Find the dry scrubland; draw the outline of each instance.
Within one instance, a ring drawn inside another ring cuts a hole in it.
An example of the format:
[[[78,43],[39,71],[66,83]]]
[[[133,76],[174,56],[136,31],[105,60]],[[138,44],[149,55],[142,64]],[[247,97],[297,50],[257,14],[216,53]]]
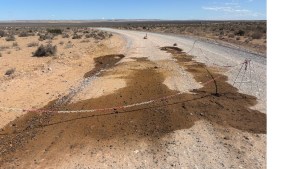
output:
[[[262,21],[242,22],[235,21],[231,22],[215,22],[211,21],[213,22],[193,23],[190,24],[186,23],[178,24],[180,23],[162,23],[140,24],[127,24],[129,25],[119,27],[120,29],[124,29],[146,31],[154,32],[169,33],[187,35],[212,39],[216,40],[220,42],[228,42],[235,45],[240,46],[252,51],[260,53],[264,55],[266,54],[267,37],[266,33],[267,29],[266,26],[266,22]]]
[[[265,107],[265,102],[251,95],[242,93],[229,82],[229,74],[225,75],[227,69],[205,64],[195,58],[200,57],[186,53],[192,46],[195,40],[191,39],[185,45],[186,39],[158,34],[151,34],[147,40],[144,32],[121,30],[119,29],[132,29],[193,35],[219,39],[220,35],[215,34],[222,31],[223,40],[242,42],[250,38],[256,29],[239,31],[240,27],[235,27],[234,31],[228,27],[221,30],[220,24],[209,24],[206,29],[206,34],[200,25],[170,25],[144,26],[127,23],[109,26],[121,28],[96,30],[83,27],[42,27],[1,27],[0,32],[0,105],[9,108],[35,109],[48,111],[32,111],[26,112],[13,109],[0,109],[0,168],[144,168],[266,168],[266,113],[252,107],[259,102]],[[232,56],[240,53],[253,57],[257,56],[234,49],[228,50],[214,44],[220,51],[226,51],[228,56],[223,58],[223,52],[217,56],[213,49],[201,44],[201,50],[208,53],[207,57],[222,59],[231,64],[241,62]],[[105,111],[77,112],[79,110],[107,108]],[[263,40],[265,33],[260,38],[249,40],[249,44]],[[55,111],[77,110],[76,112],[60,113]],[[234,38],[229,38],[236,30],[239,34]],[[117,106],[136,105],[123,108]],[[209,56],[208,48],[214,54]],[[154,98],[156,102],[146,102]],[[113,35],[105,31],[115,32]],[[219,91],[215,94],[217,85]],[[219,78],[213,81],[213,77]],[[148,104],[136,104],[142,102]],[[196,45],[194,50],[198,50]]]
[[[38,28],[30,27],[26,28],[22,27],[6,27],[0,29],[0,98],[1,96],[0,105],[8,107],[19,107],[27,109],[34,108],[39,108],[45,105],[51,100],[58,98],[69,90],[75,82],[81,79],[84,73],[90,70],[94,63],[93,58],[97,56],[96,53],[100,55],[104,52],[108,51],[102,43],[106,39],[110,38],[113,34],[95,30],[91,30],[87,28]],[[23,112],[1,112],[0,117],[1,122],[0,127],[2,127],[17,116],[23,115]],[[103,51],[97,53],[101,48]]]
[[[76,50],[80,51],[80,47],[87,46],[93,44],[99,44],[101,40],[111,37],[112,35],[105,32],[95,30],[91,30],[87,28],[29,28],[31,27],[26,28],[22,27],[18,28],[12,27],[0,27],[0,56],[2,60],[2,65],[0,69],[7,76],[1,76],[1,80],[12,78],[17,74],[25,70],[20,70],[18,69],[16,73],[16,63],[10,64],[8,63],[17,62],[22,62],[37,61],[39,60],[29,57],[51,57],[54,59],[62,58],[66,55],[72,53],[72,50]],[[10,66],[10,68],[6,70],[7,66]]]

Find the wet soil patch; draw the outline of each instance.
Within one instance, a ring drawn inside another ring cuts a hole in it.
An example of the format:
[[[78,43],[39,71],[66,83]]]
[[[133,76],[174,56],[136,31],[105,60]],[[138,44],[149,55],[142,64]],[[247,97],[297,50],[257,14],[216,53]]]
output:
[[[95,58],[94,59],[95,65],[94,69],[93,69],[85,74],[84,76],[85,78],[90,77],[97,75],[98,72],[102,70],[111,68],[112,67],[123,58],[125,57],[124,55],[120,54],[111,54],[113,55],[108,55],[102,56]]]
[[[191,73],[198,82],[202,82],[204,87],[198,90],[192,91],[199,94],[209,94],[209,96],[196,102],[188,102],[186,105],[190,111],[196,111],[199,116],[204,117],[213,122],[223,126],[229,126],[245,131],[253,133],[266,133],[266,114],[249,108],[257,104],[256,97],[244,94],[238,92],[238,89],[233,86],[226,81],[228,80],[227,76],[220,74],[223,72],[218,72],[217,69],[207,67],[205,64],[193,61],[193,56],[187,54],[183,52],[177,52],[180,50],[175,50],[169,47],[162,47],[161,50],[171,53],[180,65],[185,67],[187,71]]]

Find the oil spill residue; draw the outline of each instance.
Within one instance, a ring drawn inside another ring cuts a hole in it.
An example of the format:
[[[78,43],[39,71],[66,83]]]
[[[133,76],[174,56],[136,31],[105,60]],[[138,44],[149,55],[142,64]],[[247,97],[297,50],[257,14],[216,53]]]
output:
[[[171,53],[180,65],[185,67],[188,72],[192,73],[197,82],[203,82],[212,81],[212,82],[204,85],[204,87],[199,90],[195,90],[194,92],[204,94],[210,94],[209,96],[196,102],[188,102],[186,106],[192,111],[193,110],[199,113],[201,113],[200,116],[204,117],[213,122],[225,126],[229,126],[245,131],[253,133],[266,133],[266,115],[267,114],[248,108],[257,104],[256,98],[252,96],[240,93],[238,91],[236,88],[227,82],[227,76],[218,73],[211,68],[207,67],[202,63],[198,63],[192,60],[194,57],[185,53],[180,49],[176,47],[162,47],[161,50]],[[215,81],[215,85],[211,78],[214,77],[219,77]],[[218,91],[218,95],[215,94],[217,86]]]
[[[120,54],[111,54],[113,55],[108,55],[102,56],[95,58],[94,59],[95,65],[94,69],[93,69],[85,74],[84,76],[85,78],[90,77],[96,75],[99,71],[104,69],[108,69],[112,67],[123,58],[125,57],[124,55]]]
[[[118,148],[126,146],[134,146],[141,141],[147,140],[153,146],[160,145],[160,138],[173,131],[192,127],[197,120],[208,120],[225,128],[232,127],[244,131],[254,133],[266,133],[266,115],[258,111],[249,109],[249,107],[256,104],[256,98],[251,96],[239,93],[237,89],[227,83],[227,77],[210,70],[211,73],[214,77],[221,76],[217,81],[219,92],[218,96],[212,94],[215,90],[215,86],[207,83],[202,89],[193,91],[197,95],[189,94],[185,94],[155,103],[129,108],[125,110],[115,110],[108,113],[106,112],[57,114],[50,113],[38,114],[30,113],[14,121],[5,127],[1,133],[6,133],[0,140],[0,152],[4,152],[1,156],[3,162],[18,157],[25,157],[29,155],[24,150],[29,150],[32,156],[46,149],[52,151],[54,156],[58,153],[70,153],[66,147],[73,145],[78,145],[83,144],[88,140],[90,146],[103,147],[112,146]],[[60,110],[70,110],[93,109],[137,103],[178,93],[167,88],[163,83],[165,78],[159,69],[155,69],[155,64],[144,59],[140,59],[136,62],[131,62],[133,67],[140,64],[147,64],[149,68],[141,70],[133,70],[133,72],[127,79],[127,86],[119,90],[112,94],[94,99],[90,99],[71,104],[69,104],[56,108]],[[206,66],[192,61],[192,57],[180,51],[165,48],[166,51],[172,53],[180,65],[184,66],[186,70],[193,74],[195,78],[198,82],[204,82],[212,79],[208,75]],[[53,142],[51,138],[57,138],[61,140]],[[51,150],[47,149],[51,145]],[[52,101],[47,107],[51,106]]]
[[[32,152],[40,152],[45,147],[49,146],[49,139],[54,137],[63,130],[64,135],[60,135],[60,142],[56,143],[55,147],[63,149],[66,145],[78,143],[78,140],[91,140],[98,144],[104,144],[108,140],[114,140],[114,146],[118,147],[125,146],[124,143],[130,144],[132,142],[134,144],[140,140],[148,140],[155,147],[157,141],[166,134],[178,130],[192,127],[197,119],[196,116],[191,116],[189,111],[182,107],[181,96],[173,100],[162,100],[161,102],[139,106],[124,110],[115,110],[108,115],[102,114],[107,112],[80,113],[60,114],[55,114],[47,113],[39,115],[31,113],[26,115],[18,120],[14,121],[15,126],[7,126],[3,131],[7,133],[16,133],[8,135],[0,141],[2,144],[7,146],[0,148],[15,155],[14,151],[19,150],[20,155],[23,155],[20,146],[24,146]],[[148,64],[149,68],[141,70],[135,70],[128,78],[127,87],[121,89],[112,94],[94,99],[85,100],[72,104],[65,105],[61,107],[55,107],[59,110],[70,110],[93,109],[131,104],[158,98],[178,93],[167,88],[163,83],[165,78],[155,67],[153,63],[142,59],[137,59],[140,61],[132,64]],[[8,147],[11,142],[14,146],[12,148]],[[51,107],[51,103],[46,107]],[[27,142],[34,138],[30,143]],[[39,144],[39,147],[34,146]]]

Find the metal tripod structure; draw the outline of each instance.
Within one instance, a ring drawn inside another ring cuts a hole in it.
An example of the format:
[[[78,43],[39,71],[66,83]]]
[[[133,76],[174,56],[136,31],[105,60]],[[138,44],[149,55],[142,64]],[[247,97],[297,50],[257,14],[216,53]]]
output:
[[[243,62],[235,79],[233,85],[234,87],[237,83],[238,85],[239,90],[240,89],[241,85],[246,83],[250,83],[251,85],[251,91],[253,87],[253,78],[252,71],[256,70],[252,67],[251,59],[245,59],[245,61]],[[241,75],[241,79],[240,81],[236,81],[238,80]],[[256,87],[259,89],[258,85],[256,83]],[[244,80],[245,78],[249,80]],[[248,78],[247,76],[248,74]]]

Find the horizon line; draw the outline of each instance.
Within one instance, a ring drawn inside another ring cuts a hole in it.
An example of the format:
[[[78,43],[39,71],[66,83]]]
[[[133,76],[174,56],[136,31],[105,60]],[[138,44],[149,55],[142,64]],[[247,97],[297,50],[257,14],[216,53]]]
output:
[[[0,18],[0,22],[33,22],[50,21],[55,21],[59,22],[64,21],[95,21],[93,22],[102,21],[267,21],[267,19],[32,19],[26,19],[8,20],[1,20]]]

